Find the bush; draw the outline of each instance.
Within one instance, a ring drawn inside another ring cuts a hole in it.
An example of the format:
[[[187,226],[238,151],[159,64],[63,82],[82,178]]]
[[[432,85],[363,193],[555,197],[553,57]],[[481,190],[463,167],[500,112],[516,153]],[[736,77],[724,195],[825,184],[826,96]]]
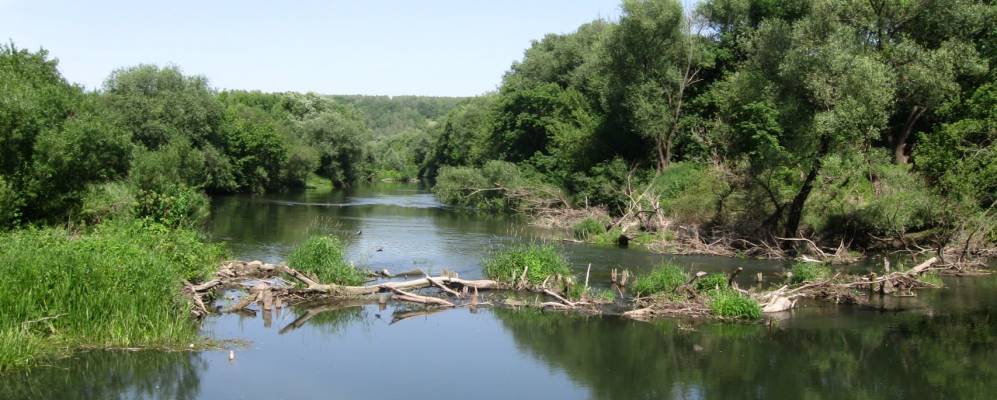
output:
[[[665,213],[681,222],[704,224],[710,221],[715,217],[719,200],[719,194],[726,189],[727,184],[720,179],[717,174],[705,166],[689,162],[680,162],[672,164],[654,179],[654,185],[661,199],[661,206]]]
[[[831,278],[833,269],[821,263],[800,262],[793,265],[791,269],[792,276],[790,282],[795,284],[796,283],[809,282]]]
[[[626,197],[622,190],[625,186],[629,168],[624,160],[619,158],[603,162],[592,167],[586,172],[579,172],[572,175],[567,185],[574,193],[574,203],[593,206],[603,205],[612,213],[621,213],[626,201]]]
[[[713,290],[707,294],[711,297],[708,303],[711,310],[715,315],[726,318],[748,319],[753,320],[761,317],[761,307],[756,301],[732,290],[722,289],[720,290]]]
[[[680,267],[666,263],[656,268],[649,274],[638,278],[635,282],[633,286],[634,291],[639,295],[644,296],[662,293],[671,292],[680,285],[684,284],[688,279],[687,275]]]
[[[0,230],[17,225],[20,218],[20,207],[24,204],[15,188],[0,175]]]
[[[174,230],[155,223],[133,220],[108,222],[82,234],[58,228],[28,229],[0,235],[0,293],[0,370],[26,365],[34,359],[51,356],[62,349],[83,346],[113,347],[186,346],[197,336],[198,326],[190,319],[190,303],[180,295],[183,281],[201,282],[216,266],[222,255],[221,246],[203,243],[196,231]]]
[[[574,237],[579,240],[587,240],[592,237],[606,232],[606,228],[604,224],[594,218],[588,217],[576,224],[573,228]]]
[[[563,196],[559,189],[541,182],[536,178],[527,179],[516,165],[508,162],[492,160],[486,163],[482,168],[445,166],[441,168],[433,190],[444,204],[487,210],[503,210],[526,211],[532,208],[548,205],[556,205],[562,201]]]
[[[140,191],[138,198],[138,215],[170,227],[181,227],[186,228],[197,227],[204,223],[209,214],[209,200],[204,194],[192,188],[182,184],[167,185],[162,191]]]
[[[330,236],[312,236],[302,244],[295,248],[288,258],[290,266],[304,273],[316,278],[322,283],[344,285],[359,285],[364,283],[366,278],[364,273],[346,261],[344,250],[345,246],[340,239]]]
[[[553,275],[569,276],[571,272],[569,264],[553,246],[547,245],[531,245],[527,246],[519,246],[501,251],[485,262],[485,273],[489,278],[506,283],[516,283],[522,275],[524,269],[528,268],[526,277],[528,282],[535,285],[539,285]]]
[[[84,221],[95,224],[117,218],[129,218],[134,217],[138,203],[136,199],[137,190],[126,182],[109,182],[101,184],[89,186],[84,194],[81,215]]]
[[[698,279],[695,285],[697,292],[705,292],[718,289],[725,289],[728,287],[727,278],[724,274],[717,273],[713,273],[702,277],[703,278]]]

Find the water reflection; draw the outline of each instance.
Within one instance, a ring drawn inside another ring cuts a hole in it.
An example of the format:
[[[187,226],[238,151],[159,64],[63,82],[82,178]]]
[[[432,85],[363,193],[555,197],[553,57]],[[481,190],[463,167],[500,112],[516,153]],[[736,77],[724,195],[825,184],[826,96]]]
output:
[[[981,312],[925,319],[917,316],[890,318],[859,329],[783,328],[760,325],[713,324],[699,325],[670,321],[661,321],[649,324],[611,319],[589,319],[573,316],[497,310],[496,314],[521,348],[554,367],[562,369],[576,382],[589,388],[593,398],[622,399],[692,398],[699,399],[758,398],[896,398],[988,398],[997,387],[997,370],[990,365],[997,357],[995,342],[996,325],[988,313]]]
[[[199,399],[201,374],[208,365],[199,354],[186,352],[130,351],[90,351],[77,354],[73,359],[58,363],[54,366],[42,366],[1,376],[0,382],[0,398],[19,399],[129,399],[136,398],[159,399]]]

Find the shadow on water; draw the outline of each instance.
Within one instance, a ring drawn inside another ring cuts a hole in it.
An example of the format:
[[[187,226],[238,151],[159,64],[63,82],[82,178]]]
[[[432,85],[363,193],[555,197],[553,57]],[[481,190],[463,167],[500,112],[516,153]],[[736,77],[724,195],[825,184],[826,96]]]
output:
[[[916,298],[879,298],[868,307],[807,306],[756,324],[709,323],[675,320],[644,323],[609,317],[585,317],[522,310],[460,309],[431,312],[410,305],[320,304],[257,315],[230,314],[206,319],[201,332],[212,339],[248,339],[250,346],[234,349],[236,358],[229,361],[228,350],[187,353],[94,351],[0,379],[0,398],[225,398],[248,399],[299,398],[434,398],[458,396],[479,399],[596,399],[857,398],[909,399],[928,398],[989,398],[997,389],[997,323],[991,316],[997,308],[997,276],[946,280],[947,290],[921,291]],[[520,218],[465,213],[440,206],[432,196],[409,184],[361,187],[349,193],[307,192],[273,196],[216,198],[210,232],[215,239],[227,242],[237,258],[279,261],[310,233],[335,233],[348,236],[350,258],[364,265],[400,271],[415,267],[430,271],[448,267],[466,277],[481,276],[481,259],[495,248],[517,242],[551,238],[551,232],[526,226]],[[755,272],[762,272],[773,285],[785,263],[727,258],[659,255],[634,250],[567,244],[563,248],[579,274],[592,262],[592,283],[605,287],[611,267],[629,267],[639,274],[668,259],[695,271],[724,272],[744,266],[742,286],[750,285]]]

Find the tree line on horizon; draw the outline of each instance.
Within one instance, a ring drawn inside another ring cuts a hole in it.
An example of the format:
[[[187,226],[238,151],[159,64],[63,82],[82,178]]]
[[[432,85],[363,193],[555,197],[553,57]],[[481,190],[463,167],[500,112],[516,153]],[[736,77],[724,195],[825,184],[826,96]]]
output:
[[[405,180],[415,178],[429,143],[427,133],[458,99],[425,97],[373,98],[366,97],[212,89],[205,77],[185,74],[176,66],[139,65],[115,70],[98,90],[88,91],[66,80],[46,50],[31,51],[8,44],[0,46],[0,148],[0,227],[84,220],[96,222],[120,212],[149,216],[171,225],[195,223],[206,215],[207,199],[204,194],[261,193],[304,188],[309,181],[325,180],[335,187],[345,187],[359,181],[389,178]]]

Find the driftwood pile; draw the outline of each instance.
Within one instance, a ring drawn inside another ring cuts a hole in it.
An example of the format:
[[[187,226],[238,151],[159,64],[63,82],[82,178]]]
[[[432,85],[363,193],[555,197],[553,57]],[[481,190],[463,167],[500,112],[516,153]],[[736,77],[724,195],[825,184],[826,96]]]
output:
[[[255,303],[266,314],[290,305],[321,300],[327,306],[331,303],[356,305],[373,303],[402,302],[427,306],[419,310],[410,311],[416,316],[448,308],[488,306],[533,307],[591,314],[622,312],[622,316],[642,320],[664,317],[712,317],[707,298],[694,291],[696,281],[707,273],[700,272],[668,296],[630,299],[614,302],[591,299],[571,300],[566,294],[565,286],[556,277],[538,285],[532,285],[523,278],[511,284],[487,279],[471,280],[459,278],[456,273],[446,272],[437,276],[430,276],[418,271],[394,274],[384,270],[370,273],[375,282],[362,286],[349,286],[323,283],[308,275],[282,264],[271,264],[260,262],[229,261],[222,264],[213,279],[200,284],[185,284],[183,292],[192,302],[191,314],[198,319],[212,312],[253,312],[247,308]],[[938,258],[932,258],[906,271],[888,272],[883,275],[835,275],[831,278],[783,286],[770,290],[755,288],[744,290],[738,287],[734,279],[742,268],[737,269],[728,274],[727,286],[757,301],[765,313],[783,312],[794,308],[799,300],[806,298],[837,303],[866,303],[873,293],[898,296],[911,296],[913,289],[935,287],[921,278],[928,272],[946,273],[952,269],[947,266],[938,266]],[[210,310],[207,305],[218,289],[235,289],[244,294],[229,307]],[[613,286],[623,296],[630,271],[613,271]],[[510,293],[509,297],[495,303],[483,301],[484,291]],[[534,297],[531,301],[522,301],[515,294],[526,294]],[[390,280],[419,274],[423,276],[407,280]],[[584,287],[588,289],[588,276]]]
[[[367,303],[392,301],[412,303],[443,308],[489,306],[493,304],[481,301],[479,291],[501,291],[537,294],[549,301],[527,302],[512,300],[502,304],[514,307],[526,306],[595,312],[600,302],[584,300],[576,301],[569,300],[566,294],[546,282],[540,285],[532,285],[524,279],[512,284],[487,279],[471,280],[459,278],[456,273],[446,272],[438,276],[424,275],[418,278],[402,281],[391,280],[362,286],[352,286],[322,283],[313,277],[282,264],[272,264],[255,261],[249,262],[229,261],[222,264],[213,279],[198,285],[187,283],[183,291],[193,305],[191,313],[197,319],[211,313],[206,305],[218,288],[240,289],[245,294],[231,306],[217,311],[226,312],[241,312],[256,303],[265,312],[291,305],[319,300],[336,301],[360,301]],[[376,280],[396,278],[422,273],[413,271],[395,274],[383,270],[369,274]],[[431,295],[422,294],[418,291],[429,291]],[[286,281],[283,277],[288,277],[295,282]],[[552,283],[561,280],[549,279]]]

